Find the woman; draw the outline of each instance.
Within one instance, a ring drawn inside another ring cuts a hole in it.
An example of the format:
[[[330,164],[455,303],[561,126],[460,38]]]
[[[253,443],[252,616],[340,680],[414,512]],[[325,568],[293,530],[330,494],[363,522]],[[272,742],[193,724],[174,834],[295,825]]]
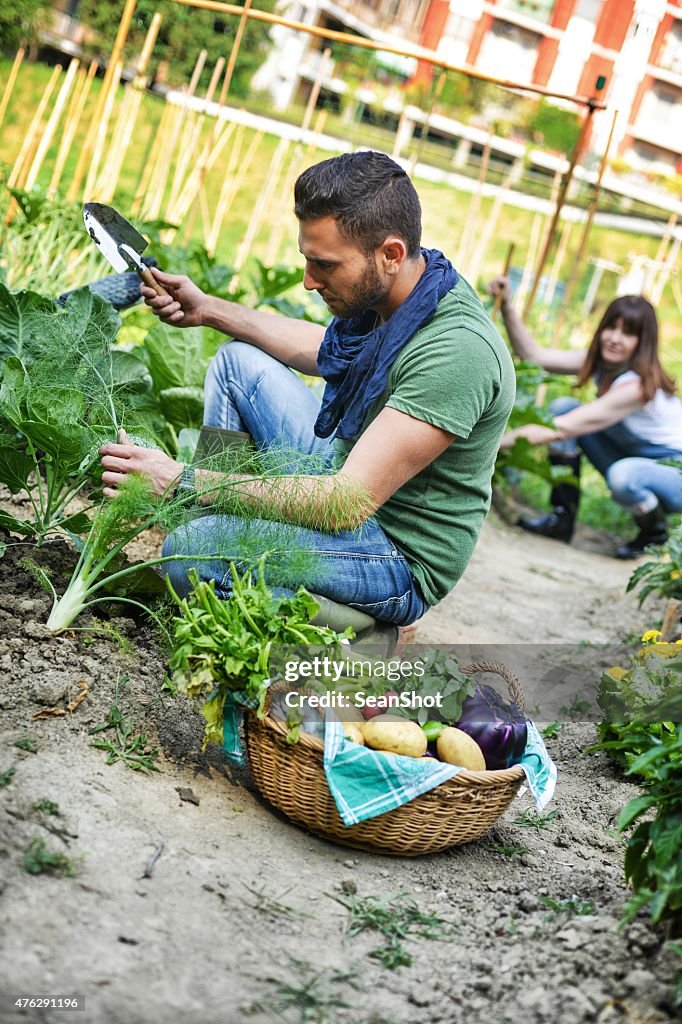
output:
[[[553,373],[576,373],[578,387],[593,379],[597,387],[597,398],[585,405],[573,398],[561,398],[550,404],[554,427],[531,424],[505,434],[501,447],[510,448],[520,436],[534,444],[548,444],[551,463],[570,467],[577,478],[581,450],[604,477],[615,501],[631,513],[640,531],[635,538],[617,549],[616,556],[622,558],[638,557],[649,544],[663,544],[667,538],[665,513],[682,511],[682,468],[663,464],[662,460],[682,458],[682,403],[675,394],[676,384],[660,365],[658,354],[658,327],[655,310],[642,296],[625,296],[615,299],[607,308],[586,353],[543,348],[536,343],[511,305],[509,281],[501,276],[489,284],[492,295],[502,294],[501,310],[512,346],[518,356]],[[575,484],[559,483],[551,490],[552,512],[538,518],[520,520],[519,525],[530,532],[566,541],[572,537],[580,492]]]

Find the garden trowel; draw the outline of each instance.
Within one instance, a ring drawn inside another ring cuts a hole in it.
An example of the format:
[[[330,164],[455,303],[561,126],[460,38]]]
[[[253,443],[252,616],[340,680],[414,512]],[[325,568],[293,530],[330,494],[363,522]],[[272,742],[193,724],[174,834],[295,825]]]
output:
[[[92,240],[109,263],[117,272],[136,271],[147,286],[154,289],[158,295],[169,295],[167,291],[155,278],[141,260],[141,255],[148,244],[147,240],[122,216],[111,207],[97,203],[86,203],[83,208],[83,218],[86,229]]]

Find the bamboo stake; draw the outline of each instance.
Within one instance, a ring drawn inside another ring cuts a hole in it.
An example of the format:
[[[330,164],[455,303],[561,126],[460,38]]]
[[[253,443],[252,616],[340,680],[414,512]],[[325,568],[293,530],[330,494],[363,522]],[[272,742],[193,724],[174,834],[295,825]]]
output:
[[[251,8],[252,0],[245,0],[243,11],[238,25],[229,59],[225,77],[219,98],[219,106],[223,105],[230,88],[237,57],[241,44],[247,20],[248,14]]]
[[[534,217],[532,222],[526,259],[520,284],[516,294],[514,304],[516,308],[520,307],[530,285],[533,269],[537,254],[543,222],[543,214],[537,213]]]
[[[73,58],[70,63],[61,85],[56,101],[30,168],[26,177],[25,188],[30,191],[36,182],[42,165],[51,143],[73,85],[80,62],[77,58]]]
[[[502,273],[502,276],[506,278],[508,276],[515,247],[515,243],[511,242],[509,245]],[[502,305],[503,294],[501,290],[495,297],[492,313],[493,320],[499,313]]]
[[[80,123],[85,105],[97,67],[97,62],[92,60],[86,74],[84,67],[78,71],[78,79],[66,117],[60,145],[48,191],[48,196],[54,197],[61,179],[75,134]]]
[[[20,66],[25,55],[25,49],[21,46],[17,51],[0,103],[0,126],[2,125],[11,95],[13,91]]]
[[[210,256],[214,256],[225,215],[230,207],[236,193],[236,186],[235,177],[245,134],[245,125],[240,125],[236,132],[234,145],[231,149],[229,158],[215,210],[213,220],[209,228],[206,239],[206,249]]]
[[[665,262],[666,255],[669,243],[672,239],[673,233],[678,219],[677,214],[673,213],[669,218],[663,235],[656,254],[654,258],[655,262]]]
[[[494,231],[504,202],[509,193],[509,185],[513,176],[509,174],[500,188],[494,200],[473,257],[471,265],[467,267],[467,275],[473,283],[478,279],[480,268]]]
[[[303,131],[308,131],[321,89],[323,79],[326,74],[332,53],[331,48],[326,48],[323,53],[319,64],[318,71],[309,96],[301,126]]]
[[[198,115],[184,104],[178,110],[175,141],[179,148],[179,155],[177,159],[170,192],[169,207],[175,206],[183,186],[183,180],[196,143],[196,138],[193,137]],[[193,96],[196,90],[207,56],[207,50],[202,50],[197,59],[186,94],[187,98]],[[189,140],[183,139],[183,131],[186,121],[188,122]],[[168,166],[171,162],[171,153],[168,153]]]
[[[570,159],[569,166],[563,178],[550,226],[535,272],[531,287],[524,307],[523,316],[527,319],[534,301],[559,221],[576,165],[581,154],[590,130],[596,106],[589,104],[580,132]]]
[[[213,167],[231,136],[235,127],[233,123],[224,122],[223,130],[216,143],[211,140],[206,144],[180,195],[175,212],[177,216],[177,222],[181,223],[195,200],[206,176]]]
[[[97,139],[101,120],[111,86],[111,82],[115,74],[128,33],[137,0],[126,0],[124,9],[104,77],[101,89],[97,98],[93,115],[83,147],[67,196],[68,202],[75,202],[78,196],[83,179]]]
[[[152,169],[144,202],[145,217],[149,219],[155,219],[159,217],[162,203],[170,173],[172,156],[175,151],[179,136],[179,128],[184,120],[184,111],[175,105],[171,105],[172,114],[167,121],[166,136],[162,145],[159,138],[152,165]],[[168,213],[164,219],[172,220]]]
[[[24,171],[38,143],[38,136],[43,116],[48,105],[58,78],[62,70],[61,65],[56,65],[48,81],[23,141],[21,148],[10,173],[7,183],[9,188],[20,187]]]
[[[112,142],[105,164],[105,171],[97,186],[102,202],[111,202],[115,193],[124,160],[134,132],[142,102],[143,91],[147,83],[146,69],[163,19],[157,11],[153,17],[146,35],[137,65],[137,71],[133,82],[126,87],[116,127],[113,134]]]
[[[182,5],[214,11],[226,15],[234,15],[289,28],[321,38],[369,49],[380,49],[381,51],[414,58],[445,70],[459,72],[471,78],[491,83],[506,88],[564,100],[595,109],[605,109],[605,104],[590,97],[577,96],[553,91],[542,86],[516,82],[495,77],[468,66],[456,65],[445,60],[434,51],[419,47],[405,48],[391,45],[348,33],[336,31],[283,17],[263,11],[221,2],[217,0],[173,0]]]
[[[486,180],[493,136],[491,132],[484,145],[476,188],[472,194],[464,224],[460,235],[460,239],[455,262],[457,266],[461,266],[465,258],[469,239],[474,237],[481,204],[482,190]]]
[[[682,244],[682,237],[678,236],[673,243],[670,249],[664,266],[660,269],[652,286],[651,291],[651,301],[655,306],[660,302],[663,291],[671,275],[674,271]]]
[[[422,126],[422,133],[417,145],[415,152],[411,156],[408,167],[408,174],[411,176],[421,156],[426,137],[428,132],[435,107],[441,95],[447,76],[446,71],[441,68],[438,73],[438,77],[431,89],[431,98],[429,108],[426,117]]]
[[[597,179],[588,209],[587,217],[569,277],[561,306],[559,322],[558,327],[562,324],[569,307],[575,288],[586,250],[601,192],[601,187],[604,174],[619,112],[614,110],[612,122],[605,150],[601,160]]]
[[[123,62],[118,62],[109,81],[108,89],[100,120],[97,129],[93,151],[85,186],[85,196],[90,200],[94,198],[99,166],[101,162],[106,142],[109,124],[116,96],[116,90],[119,83],[123,68]]]
[[[289,166],[283,176],[283,185],[279,192],[284,202],[282,208],[273,215],[271,231],[266,250],[264,261],[266,266],[273,266],[277,259],[286,220],[291,208],[291,198],[294,183],[300,172],[303,163],[307,156],[301,145],[296,145]]]
[[[571,223],[567,221],[563,224],[555,257],[550,274],[547,289],[544,300],[545,306],[551,306],[561,270],[566,253],[572,227]]]
[[[290,141],[281,138],[271,162],[268,174],[253,211],[245,236],[238,250],[234,264],[236,271],[241,271],[248,257],[264,214],[272,199],[284,156]]]
[[[135,215],[139,214],[150,183],[154,164],[154,154],[158,155],[159,149],[163,148],[167,133],[172,107],[167,101],[164,105],[159,123],[156,129],[152,128],[144,157],[142,161],[143,170],[131,207],[131,213]]]
[[[207,119],[203,113],[189,115],[192,123],[189,136],[184,145],[183,151],[177,163],[169,205],[175,205],[186,182],[187,167],[199,144],[201,135]],[[211,102],[224,64],[224,58],[220,56],[213,73],[205,98],[207,104]],[[212,138],[217,139],[220,129],[220,121],[215,119],[212,130]]]

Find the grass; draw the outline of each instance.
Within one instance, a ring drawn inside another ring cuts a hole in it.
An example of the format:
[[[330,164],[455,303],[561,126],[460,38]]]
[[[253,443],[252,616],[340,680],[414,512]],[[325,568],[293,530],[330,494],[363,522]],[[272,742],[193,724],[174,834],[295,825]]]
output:
[[[520,857],[529,852],[529,848],[519,845],[495,844],[489,848],[494,852],[509,858]]]
[[[450,186],[415,180],[423,207],[424,241],[452,255],[457,251],[469,208],[471,196]],[[278,141],[277,137],[265,135],[247,179],[236,196],[225,219],[216,255],[228,265],[234,261],[236,250],[245,233],[255,201],[262,190]],[[113,204],[128,213],[144,166],[153,157],[164,100],[148,93],[145,98]],[[28,118],[35,109],[51,71],[44,64],[23,64],[3,127],[3,151],[8,165],[15,159],[24,136]],[[300,263],[289,183],[277,189],[254,243],[251,256],[263,258],[275,236],[280,236],[276,260],[292,264]],[[480,285],[501,271],[510,240],[516,243],[515,265],[523,266],[534,214],[511,206],[504,207],[481,268]],[[627,267],[627,254],[633,251],[654,257],[660,240],[596,226],[591,236],[588,255],[608,254],[609,258]],[[677,343],[682,325],[682,314],[668,285],[659,308],[662,327],[664,359],[673,374],[682,375],[682,354]],[[214,209],[229,157],[232,139],[204,183],[210,211]],[[78,132],[61,182],[67,183],[75,170],[77,155],[101,82],[94,81],[82,127]],[[368,132],[363,143],[391,149],[392,137],[378,129],[356,126],[351,130]],[[566,329],[565,343],[582,345],[595,325],[593,318],[570,331]],[[201,238],[201,218],[190,213],[188,222],[181,226],[180,238]],[[56,142],[49,151],[38,182],[43,185],[49,184],[57,148]],[[569,267],[576,253],[580,233],[577,228],[572,232],[564,267]],[[615,279],[606,273],[599,298],[606,301],[614,291]],[[306,151],[302,167],[333,154],[312,150]],[[11,60],[0,60],[0,90],[8,76]],[[493,200],[483,199],[479,233]],[[254,134],[246,129],[243,146],[247,147]],[[201,139],[207,138],[212,125],[205,123]],[[116,102],[121,102],[121,89]],[[583,292],[588,282],[582,281]],[[462,268],[466,274],[466,259]]]
[[[10,784],[12,780],[16,770],[14,767],[11,767],[4,771],[5,772],[0,772],[0,789],[6,788]]]
[[[89,731],[90,736],[110,731],[112,736],[93,741],[92,746],[107,752],[105,764],[110,765],[120,761],[131,770],[152,773],[160,770],[155,763],[159,754],[158,748],[148,749],[148,738],[146,734],[135,733],[135,724],[124,717],[118,704],[118,686],[126,681],[128,677],[124,676],[117,680],[115,697],[105,721],[94,726]]]
[[[358,898],[354,893],[346,891],[345,898],[331,897],[349,911],[347,932],[350,939],[365,931],[379,932],[384,941],[383,945],[366,954],[385,968],[391,970],[412,964],[412,957],[402,944],[407,937],[414,936],[441,941],[451,941],[456,930],[454,925],[432,913],[421,911],[415,900],[406,893],[398,893],[393,895]]]
[[[539,831],[550,829],[558,816],[559,812],[555,810],[544,814],[538,812],[531,808],[528,808],[514,820],[514,824],[521,827],[525,827],[534,828]]]
[[[61,852],[49,850],[42,839],[36,837],[30,841],[24,853],[22,864],[24,871],[30,874],[43,874],[62,875],[68,877],[76,876],[78,865],[77,859]]]
[[[582,899],[575,895],[565,899],[557,900],[548,897],[540,896],[539,899],[541,903],[552,911],[554,915],[579,916],[593,915],[596,911],[595,905],[592,900],[586,899]]]
[[[267,894],[263,885],[258,889],[254,888],[242,883],[247,890],[254,898],[254,902],[250,904],[252,908],[267,914],[294,917],[310,917],[311,915],[303,911],[298,910],[290,905],[283,902],[283,897],[292,891],[293,887],[289,887],[277,896],[273,898]]]
[[[36,753],[38,749],[36,741],[32,736],[26,734],[14,743],[15,747],[26,752]]]
[[[341,1009],[350,1009],[351,1005],[333,991],[334,984],[351,981],[353,976],[337,971],[317,970],[304,961],[289,956],[290,976],[286,979],[271,977],[265,979],[274,989],[273,996],[266,1001],[280,1019],[291,1024],[333,1024],[336,1019],[335,1011]]]

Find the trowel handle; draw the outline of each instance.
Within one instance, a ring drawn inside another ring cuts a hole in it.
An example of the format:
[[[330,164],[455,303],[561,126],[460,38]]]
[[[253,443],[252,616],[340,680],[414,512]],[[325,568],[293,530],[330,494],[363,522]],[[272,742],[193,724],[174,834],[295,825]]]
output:
[[[166,296],[170,294],[156,279],[148,268],[145,268],[138,271],[140,277],[145,284],[156,292],[159,296]]]

